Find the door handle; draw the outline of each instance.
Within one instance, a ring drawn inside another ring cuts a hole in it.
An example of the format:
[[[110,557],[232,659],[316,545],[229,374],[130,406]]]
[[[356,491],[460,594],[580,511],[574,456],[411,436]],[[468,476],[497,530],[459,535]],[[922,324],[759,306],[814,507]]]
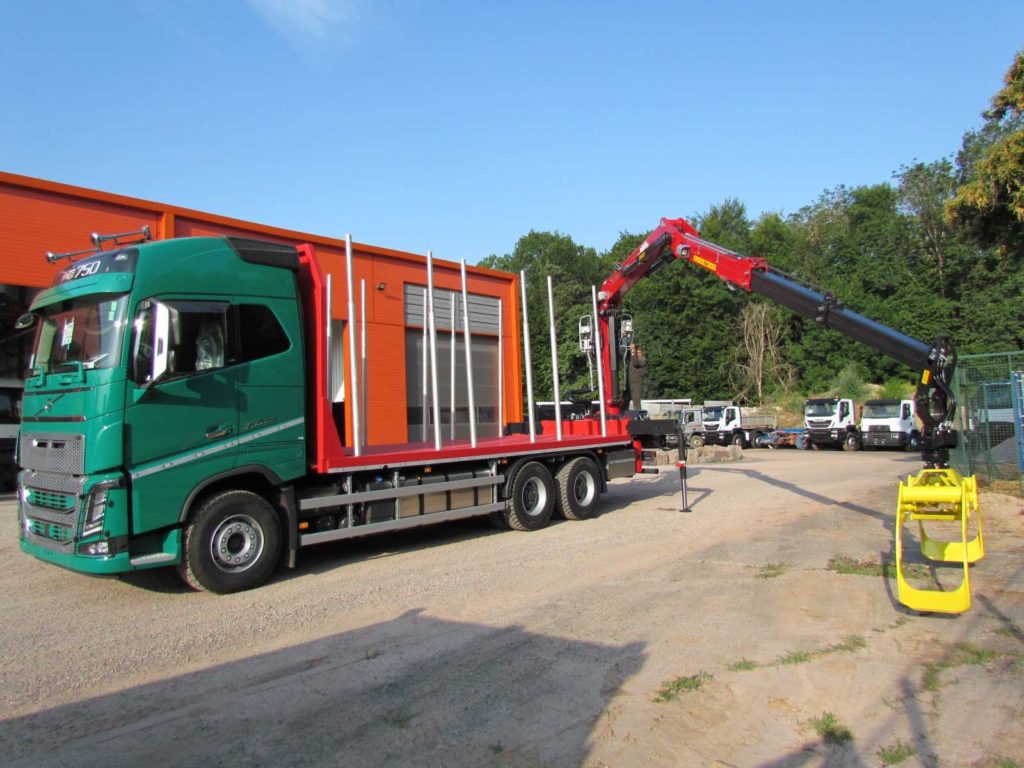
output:
[[[204,434],[207,439],[216,439],[224,437],[233,432],[233,427],[229,426],[218,428],[212,428]]]

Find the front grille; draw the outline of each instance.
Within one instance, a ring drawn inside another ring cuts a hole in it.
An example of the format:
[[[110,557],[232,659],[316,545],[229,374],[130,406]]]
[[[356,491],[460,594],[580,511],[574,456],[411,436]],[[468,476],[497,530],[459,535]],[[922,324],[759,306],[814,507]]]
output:
[[[20,438],[20,463],[23,468],[72,475],[81,475],[84,471],[84,458],[85,448],[83,435],[65,435],[57,433],[23,433]]]
[[[889,428],[885,425],[869,425],[869,432],[888,432]]]
[[[62,543],[71,541],[73,537],[72,527],[43,521],[29,519],[28,523],[29,531],[35,536],[53,541]]]
[[[30,489],[28,495],[29,503],[37,507],[41,507],[66,512],[74,507],[76,499],[74,496],[58,493],[36,489]]]

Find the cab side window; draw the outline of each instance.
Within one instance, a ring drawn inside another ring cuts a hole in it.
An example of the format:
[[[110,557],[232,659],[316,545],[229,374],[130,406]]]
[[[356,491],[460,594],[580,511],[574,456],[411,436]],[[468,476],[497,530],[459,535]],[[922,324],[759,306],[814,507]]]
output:
[[[268,306],[257,304],[240,304],[232,308],[232,321],[236,342],[231,359],[231,363],[243,363],[275,355],[288,350],[291,346],[288,337],[273,311]]]
[[[166,380],[219,369],[272,356],[288,350],[291,344],[286,332],[271,309],[265,305],[253,304],[230,305],[224,302],[178,300],[148,300],[140,303],[133,330],[133,378],[137,383],[144,384],[157,378]]]

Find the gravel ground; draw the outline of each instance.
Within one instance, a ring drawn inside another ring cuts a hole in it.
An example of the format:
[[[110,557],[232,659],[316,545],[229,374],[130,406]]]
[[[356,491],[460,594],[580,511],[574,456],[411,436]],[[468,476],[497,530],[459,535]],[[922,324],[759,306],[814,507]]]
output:
[[[7,766],[538,766],[805,766],[875,766],[889,763],[906,747],[906,766],[1024,766],[1024,503],[1013,497],[982,494],[987,557],[972,569],[973,609],[962,616],[918,615],[901,607],[882,576],[841,575],[826,566],[837,555],[877,561],[890,557],[897,481],[919,467],[916,458],[902,454],[749,450],[738,463],[690,467],[691,514],[682,513],[676,472],[613,483],[595,520],[555,524],[537,533],[498,532],[475,520],[301,551],[298,566],[256,591],[225,597],[189,592],[167,571],[148,572],[125,580],[84,577],[33,560],[18,551],[14,502],[0,500],[0,557],[0,764]],[[938,567],[929,578],[954,587],[958,574]]]

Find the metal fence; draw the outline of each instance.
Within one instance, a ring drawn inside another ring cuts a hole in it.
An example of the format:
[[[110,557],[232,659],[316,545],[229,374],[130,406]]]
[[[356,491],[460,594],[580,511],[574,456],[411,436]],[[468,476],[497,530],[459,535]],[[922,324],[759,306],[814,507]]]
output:
[[[954,382],[958,403],[956,421],[960,436],[959,446],[952,453],[952,462],[963,474],[976,474],[980,480],[990,482],[1016,482],[1019,490],[1024,492],[1024,351],[979,355],[965,355],[961,357]]]

